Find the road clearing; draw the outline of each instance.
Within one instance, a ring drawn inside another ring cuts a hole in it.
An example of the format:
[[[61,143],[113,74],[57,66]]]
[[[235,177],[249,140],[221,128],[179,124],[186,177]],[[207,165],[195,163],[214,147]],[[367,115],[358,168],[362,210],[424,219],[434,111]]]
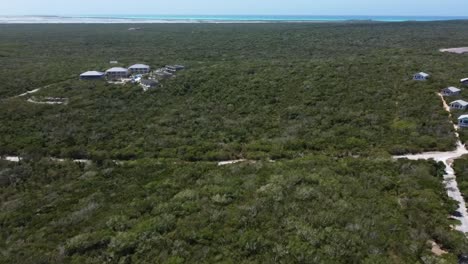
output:
[[[442,101],[444,109],[448,112],[450,121],[454,127],[457,140],[457,146],[454,151],[442,152],[429,152],[425,153],[395,156],[392,158],[397,159],[422,160],[434,160],[438,162],[442,162],[445,166],[444,183],[449,197],[458,202],[458,209],[459,215],[451,217],[461,222],[459,226],[455,226],[455,229],[464,233],[468,233],[468,212],[466,207],[466,203],[461,193],[456,180],[456,176],[453,167],[453,161],[467,154],[468,154],[468,151],[461,141],[458,132],[459,127],[452,122],[452,115],[449,107],[444,98],[441,94],[438,94]]]

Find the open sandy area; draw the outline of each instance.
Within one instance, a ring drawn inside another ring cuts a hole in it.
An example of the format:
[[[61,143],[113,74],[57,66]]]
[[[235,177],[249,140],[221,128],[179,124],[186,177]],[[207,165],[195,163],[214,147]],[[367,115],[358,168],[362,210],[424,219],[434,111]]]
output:
[[[468,47],[460,47],[458,48],[452,48],[444,49],[440,49],[441,52],[446,52],[460,54],[468,53]]]

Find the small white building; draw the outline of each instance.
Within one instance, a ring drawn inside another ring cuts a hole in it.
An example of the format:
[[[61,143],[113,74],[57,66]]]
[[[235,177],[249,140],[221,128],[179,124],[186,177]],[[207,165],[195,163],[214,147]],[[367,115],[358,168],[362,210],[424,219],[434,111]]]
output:
[[[442,95],[445,96],[453,96],[460,95],[461,93],[461,89],[454,87],[446,87],[448,88],[444,88],[441,92]]]
[[[458,118],[458,123],[459,127],[466,128],[468,127],[468,115],[463,115]]]
[[[463,78],[465,79],[461,79],[460,82],[465,85],[468,85],[468,78]]]
[[[128,69],[119,67],[114,67],[112,68],[107,70],[106,73],[108,79],[113,80],[117,80],[121,79],[128,78],[129,74],[129,73]]]
[[[428,80],[430,77],[430,75],[426,73],[422,72],[418,73],[417,73],[413,76],[413,80],[422,81]]]
[[[142,64],[136,64],[129,67],[129,71],[133,74],[148,74],[150,71],[150,66]]]
[[[463,100],[457,100],[455,101],[450,103],[450,108],[453,109],[464,110],[468,109],[468,102],[467,102]]]

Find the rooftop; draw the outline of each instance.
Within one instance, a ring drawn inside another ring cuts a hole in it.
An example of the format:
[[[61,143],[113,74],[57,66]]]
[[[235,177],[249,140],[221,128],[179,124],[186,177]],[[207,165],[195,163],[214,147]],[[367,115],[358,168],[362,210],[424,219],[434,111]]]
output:
[[[463,100],[457,100],[450,103],[451,104],[457,103],[463,106],[468,106],[468,102],[467,102]]]
[[[423,72],[419,72],[419,73],[416,74],[419,75],[426,77],[428,77],[431,76],[427,73]]]
[[[445,88],[451,91],[452,92],[457,92],[461,91],[461,89],[454,87],[447,87],[449,88]]]
[[[145,85],[154,85],[159,83],[159,82],[155,80],[143,79],[139,82]]]
[[[120,67],[114,67],[109,69],[105,72],[123,72],[123,71],[127,72],[128,70],[128,69]]]
[[[468,119],[468,115],[461,115],[458,119],[460,120],[461,119]]]
[[[83,73],[79,76],[101,76],[105,74],[105,73],[97,71],[88,71]]]
[[[131,66],[130,65],[129,69],[136,68],[148,68],[149,70],[150,66],[143,64],[136,64]]]
[[[185,69],[185,66],[181,65],[166,65],[165,68],[171,68],[177,70],[181,70]]]

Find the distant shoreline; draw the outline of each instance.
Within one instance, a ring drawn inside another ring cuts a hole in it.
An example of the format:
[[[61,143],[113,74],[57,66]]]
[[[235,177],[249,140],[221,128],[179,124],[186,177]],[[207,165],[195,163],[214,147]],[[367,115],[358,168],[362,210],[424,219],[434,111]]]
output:
[[[238,23],[333,23],[356,22],[420,22],[441,21],[468,20],[468,17],[440,17],[397,16],[285,16],[275,16],[271,15],[267,16],[256,16],[250,15],[246,16],[234,15],[195,15],[191,16],[173,15],[138,16],[132,15],[120,15],[69,16],[46,16],[39,15],[35,16],[0,16],[0,24],[128,24],[139,23],[143,24],[176,23],[213,23],[217,24]]]

